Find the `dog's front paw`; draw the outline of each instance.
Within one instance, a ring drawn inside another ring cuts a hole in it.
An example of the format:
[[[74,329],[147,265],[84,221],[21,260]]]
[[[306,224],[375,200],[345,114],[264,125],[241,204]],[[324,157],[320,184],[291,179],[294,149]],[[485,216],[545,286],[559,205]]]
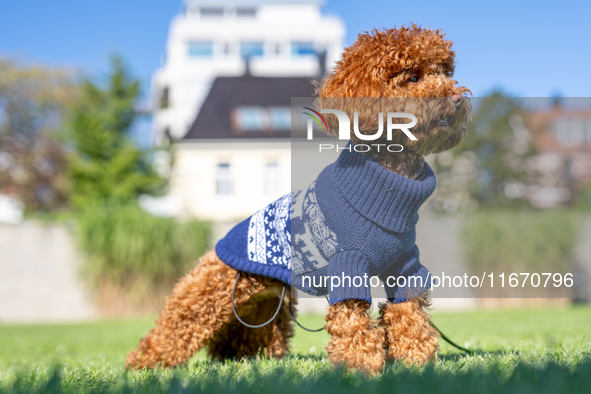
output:
[[[377,327],[367,312],[369,302],[358,300],[345,300],[330,306],[326,319],[327,323],[326,329],[332,338],[326,347],[328,358],[337,366],[344,366],[349,370],[359,370],[368,375],[375,375],[381,372],[385,358],[384,341],[384,331],[381,327]]]
[[[418,365],[422,365],[432,360],[438,348],[438,333],[431,323],[430,316],[423,308],[426,301],[421,299],[413,299],[408,301],[396,304],[392,303],[387,303],[380,306],[380,325],[385,329],[385,344],[387,351],[387,358],[393,361],[400,361],[410,365],[414,364]]]

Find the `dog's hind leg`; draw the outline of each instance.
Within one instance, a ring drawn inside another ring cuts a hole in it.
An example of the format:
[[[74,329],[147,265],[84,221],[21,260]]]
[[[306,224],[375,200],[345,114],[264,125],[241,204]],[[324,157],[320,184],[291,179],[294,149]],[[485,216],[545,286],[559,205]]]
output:
[[[349,369],[358,369],[367,374],[375,375],[380,373],[385,359],[385,351],[383,346],[384,338],[384,333],[382,328],[376,326],[367,311],[370,305],[366,300],[349,299],[332,304],[329,308],[329,312],[326,317],[327,324],[326,328],[332,339],[326,347],[328,358],[337,366],[345,365]]]
[[[209,343],[216,333],[233,319],[231,300],[232,292],[238,272],[221,261],[214,251],[210,251],[202,257],[198,265],[175,285],[172,296],[167,299],[165,307],[156,323],[156,327],[149,332],[140,342],[137,350],[131,352],[127,357],[126,367],[135,369],[140,368],[171,367],[184,362],[190,358],[201,348]],[[261,284],[247,278],[241,278],[236,289],[236,305],[243,304],[249,300],[251,295],[263,288]]]
[[[428,295],[424,294],[423,296],[399,303],[387,303],[380,305],[380,325],[384,328],[386,336],[385,344],[388,352],[388,359],[403,362],[408,365],[415,364],[420,365],[432,360],[438,347],[438,333],[431,323],[431,316],[424,308],[428,307],[430,303]]]
[[[212,358],[221,360],[231,358],[253,357],[259,355],[265,357],[271,357],[279,359],[289,354],[289,341],[294,336],[293,324],[288,305],[289,301],[288,291],[285,297],[284,302],[276,318],[268,325],[258,328],[250,328],[243,325],[235,318],[215,334],[208,346],[208,353]],[[237,311],[241,319],[251,325],[260,325],[270,320],[276,311],[279,303],[282,283],[271,279],[259,277],[266,283],[266,288],[250,299],[247,303],[240,306]]]

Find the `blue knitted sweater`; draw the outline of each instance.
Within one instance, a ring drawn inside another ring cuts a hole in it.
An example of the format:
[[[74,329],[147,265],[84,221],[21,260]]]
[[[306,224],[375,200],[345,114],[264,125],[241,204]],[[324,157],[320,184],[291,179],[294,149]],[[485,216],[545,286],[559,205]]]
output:
[[[418,248],[415,244],[415,226],[418,220],[418,209],[434,191],[436,184],[435,175],[426,163],[423,168],[427,177],[422,180],[412,180],[389,171],[367,155],[344,150],[336,162],[325,168],[311,187],[284,196],[237,225],[215,247],[219,258],[227,264],[241,271],[275,278],[313,295],[330,294],[330,304],[345,299],[358,299],[371,300],[370,288],[377,285],[378,280],[368,280],[375,275],[383,281],[389,301],[400,302],[419,295],[431,286],[431,276],[427,269],[420,264]]]

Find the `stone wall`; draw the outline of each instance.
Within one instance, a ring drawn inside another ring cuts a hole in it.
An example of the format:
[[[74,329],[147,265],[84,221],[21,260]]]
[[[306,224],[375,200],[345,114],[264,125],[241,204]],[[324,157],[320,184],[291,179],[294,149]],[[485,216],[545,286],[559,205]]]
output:
[[[73,238],[68,230],[63,226],[48,225],[26,222],[19,225],[0,225],[0,323],[15,322],[55,322],[88,320],[98,317],[88,295],[85,291],[79,273],[80,259],[76,251]]]
[[[27,222],[19,225],[0,225],[0,323],[27,322],[55,322],[88,320],[100,317],[85,289],[79,270],[81,262],[71,233],[66,227]],[[459,275],[466,271],[459,236],[462,221],[460,217],[442,216],[432,216],[423,213],[417,227],[417,242],[420,250],[422,263],[435,274],[443,271],[448,275]],[[584,218],[581,235],[578,245],[575,281],[577,288],[575,295],[579,300],[589,300],[591,279],[591,218]],[[434,298],[434,307],[438,309],[463,309],[477,307],[478,301],[470,291],[466,290],[455,298]],[[322,298],[311,299],[303,297],[300,301],[299,312],[324,312],[327,302]],[[216,238],[222,237],[233,224],[219,224],[213,227]],[[379,291],[374,294],[377,302],[384,295]]]

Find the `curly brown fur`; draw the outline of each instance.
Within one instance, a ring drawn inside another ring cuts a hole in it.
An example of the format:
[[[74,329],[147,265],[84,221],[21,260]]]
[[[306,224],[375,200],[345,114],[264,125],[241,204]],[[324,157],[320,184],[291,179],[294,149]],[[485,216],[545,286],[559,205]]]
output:
[[[396,304],[389,302],[380,305],[380,314],[379,323],[385,332],[385,346],[390,360],[403,362],[408,365],[415,364],[421,365],[433,359],[434,355],[438,348],[438,333],[431,323],[431,317],[425,310],[430,304],[428,296],[424,296]]]
[[[359,35],[357,41],[351,46],[345,49],[341,60],[337,62],[335,69],[324,79],[320,91],[321,97],[448,97],[456,81],[450,80],[454,72],[454,64],[455,52],[451,50],[453,42],[446,40],[439,30],[434,31],[415,26],[396,28],[381,31],[376,29]],[[410,84],[407,81],[414,76],[424,77],[422,83]]]
[[[371,375],[380,373],[385,359],[385,351],[383,347],[384,337],[384,330],[376,325],[366,310],[371,306],[367,301],[351,299],[338,302],[328,308],[326,331],[331,335],[331,340],[326,347],[328,358],[337,366],[345,365],[349,369],[357,369]]]
[[[223,263],[212,250],[202,257],[198,265],[175,285],[172,296],[168,300],[154,328],[140,342],[136,351],[132,351],[127,357],[126,367],[135,369],[139,368],[170,367],[183,363],[202,347],[210,344],[219,332],[229,332],[228,327],[235,324],[235,318],[232,311],[231,296],[238,271]],[[270,301],[274,298],[276,307],[282,285],[279,281],[261,276],[244,274],[237,286],[235,301],[238,313],[248,315],[248,311],[257,308],[256,299],[259,298]],[[251,338],[254,344],[249,348],[241,347],[240,343],[235,343],[236,349],[223,350],[231,355],[254,355],[259,351],[254,346],[270,349],[270,353],[275,356],[282,356],[287,350],[287,342],[293,331],[287,328],[284,311],[281,318],[273,327],[283,331],[280,335],[270,335],[265,331],[252,331]],[[213,350],[214,355],[222,356],[221,352],[216,354],[217,347],[214,341]]]

